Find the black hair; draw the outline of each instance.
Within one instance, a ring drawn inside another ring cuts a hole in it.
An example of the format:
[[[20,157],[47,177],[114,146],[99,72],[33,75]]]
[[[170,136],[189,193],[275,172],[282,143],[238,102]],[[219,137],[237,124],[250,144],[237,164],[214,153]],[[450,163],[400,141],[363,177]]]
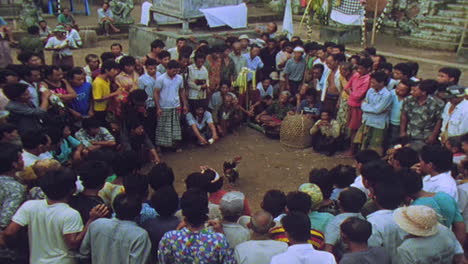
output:
[[[340,52],[344,53],[346,49],[344,44],[337,44],[332,47],[335,48],[336,48],[340,50]]]
[[[109,60],[114,61],[115,58],[113,53],[111,52],[103,52],[100,57],[101,61],[104,62],[108,61]]]
[[[149,179],[149,183],[152,188],[156,191],[163,187],[168,186],[173,186],[174,180],[175,178],[174,173],[171,167],[170,167],[165,163],[159,163],[154,166],[151,170],[148,175]]]
[[[158,63],[155,59],[149,58],[145,61],[145,65],[146,67],[151,66],[157,66],[158,64]]]
[[[31,25],[33,26],[29,26],[27,29],[28,33],[32,35],[38,35],[39,33],[39,27],[35,25]]]
[[[309,176],[309,182],[317,185],[320,189],[323,195],[323,199],[327,199],[330,197],[333,190],[333,179],[331,175],[329,173],[328,169],[323,168],[321,169],[314,169],[310,171]],[[321,111],[322,114],[325,111]],[[330,114],[329,112],[326,113]]]
[[[297,41],[296,39],[293,43],[293,46],[296,47],[303,47],[304,43],[302,40],[298,39]]]
[[[346,61],[346,58],[344,54],[338,53],[340,54],[329,54],[331,55],[328,55],[332,57],[334,61],[341,62],[339,63]]]
[[[58,71],[61,70],[61,67],[57,65],[47,65],[49,66],[44,66],[43,69],[43,73],[45,77],[47,77],[51,76],[54,72],[54,71]]]
[[[39,179],[39,185],[44,193],[45,193],[48,199],[55,200],[61,200],[72,194],[75,191],[76,187],[75,183],[77,179],[77,177],[73,170],[63,167],[57,170],[51,170],[47,171],[45,175]]]
[[[188,189],[182,196],[180,202],[180,206],[182,210],[182,215],[184,216],[187,223],[195,227],[199,227],[203,225],[208,219],[207,213],[209,212],[208,207],[208,198],[205,192],[198,189]]]
[[[181,41],[186,41],[186,38],[180,37],[176,39],[176,43],[180,42]]]
[[[7,173],[13,169],[13,164],[18,162],[20,159],[21,148],[17,145],[9,143],[0,143],[0,149],[3,151],[0,151],[0,173],[3,174]]]
[[[86,130],[88,129],[99,128],[101,127],[101,125],[100,121],[94,118],[84,118],[82,122],[82,128]]]
[[[372,234],[372,225],[366,220],[356,217],[349,217],[342,223],[340,227],[340,231],[352,242],[363,244],[367,244],[368,240]]]
[[[134,66],[136,65],[136,61],[134,57],[130,56],[125,56],[120,59],[119,64],[120,69],[123,70],[125,66]]]
[[[75,67],[73,68],[69,71],[67,73],[67,79],[69,80],[73,80],[74,76],[77,75],[82,75],[86,73],[84,72],[83,68],[79,67]]]
[[[453,67],[444,67],[440,69],[439,68],[439,72],[443,73],[449,76],[449,78],[454,78],[453,84],[458,84],[461,74],[461,73],[460,69]]]
[[[207,177],[204,177],[201,172],[195,172],[188,175],[185,180],[186,189],[197,189],[207,192],[206,189],[207,181]]]
[[[306,53],[310,52],[310,51],[318,49],[317,48],[317,43],[308,42],[310,43],[306,43],[304,46],[304,49]]]
[[[426,163],[432,163],[435,171],[440,173],[445,172],[450,170],[452,166],[452,162],[453,154],[446,148],[440,145],[425,145],[422,149],[420,153],[420,159]]]
[[[461,136],[452,136],[447,139],[447,141],[453,149],[454,148],[458,148],[459,151],[463,150],[462,149],[462,145]]]
[[[372,67],[373,63],[372,59],[368,58],[363,58],[358,61],[358,66],[361,66],[367,69],[373,68]]]
[[[373,186],[381,182],[390,182],[396,180],[393,169],[388,163],[382,160],[375,160],[370,162],[363,165],[361,171],[363,179],[366,179],[369,183],[369,184]]]
[[[41,58],[42,61],[44,59],[38,54],[31,51],[22,51],[17,57],[18,60],[23,64],[29,63],[27,62],[34,56]]]
[[[218,191],[222,188],[224,179],[222,176],[218,176],[220,177],[219,179],[215,181],[216,176],[216,172],[210,169],[206,169],[202,174],[203,175],[201,176],[206,178],[205,182],[207,183],[205,187],[205,190],[210,193],[213,193]]]
[[[371,73],[370,77],[373,79],[374,79],[379,83],[383,83],[385,87],[387,85],[389,81],[388,77],[386,73],[382,71],[377,71],[372,73]]]
[[[320,63],[316,63],[318,64],[313,65],[312,69],[318,69],[323,73],[325,69],[324,65]]]
[[[237,37],[231,36],[232,37],[227,37],[225,41],[226,44],[231,43],[231,44],[239,41]],[[199,43],[205,42],[206,44],[210,44],[206,41],[204,40],[200,40],[202,41],[199,41]]]
[[[460,139],[461,141],[461,143],[468,143],[468,133],[464,133],[466,134],[461,135]]]
[[[418,163],[419,163],[419,156],[418,152],[413,149],[409,147],[405,147],[398,149],[394,152],[393,157],[394,160],[398,161],[401,167],[406,168],[410,168],[414,165]]]
[[[351,59],[355,59],[357,62],[358,64],[360,62],[361,58],[359,55],[353,55],[347,60],[350,62],[353,60]]]
[[[203,53],[199,53],[198,51],[195,55],[195,61],[199,59],[204,59],[204,60],[206,59],[206,55]]]
[[[113,172],[113,170],[111,166],[112,162],[115,158],[117,154],[114,150],[106,149],[99,149],[91,151],[90,151],[88,155],[83,159],[86,161],[101,161],[107,164],[108,170],[107,175],[111,175]]]
[[[171,58],[171,55],[168,51],[164,50],[162,51],[158,54],[158,58],[161,60],[162,60],[167,57]]]
[[[179,68],[181,67],[179,62],[175,61],[176,60],[172,60],[168,63],[167,68],[170,69],[174,69]]]
[[[356,177],[356,169],[349,165],[341,165],[341,164],[329,170],[329,177],[331,177],[335,186],[338,188],[345,188],[351,185],[354,181]]]
[[[305,96],[311,96],[315,98],[316,98],[316,90],[314,89],[310,89],[306,90]]]
[[[158,214],[162,217],[168,217],[173,216],[178,209],[179,205],[179,198],[177,193],[172,186],[164,186],[154,193],[151,198],[151,204]]]
[[[398,208],[404,199],[404,191],[402,186],[399,181],[389,181],[387,182],[379,182],[373,187],[374,191],[375,199],[378,205],[384,209],[392,210]]]
[[[4,135],[4,133],[12,133],[14,131],[19,129],[14,125],[10,123],[0,123],[0,140],[2,140]]]
[[[337,44],[335,42],[327,41],[328,42],[324,42],[323,46],[327,49],[329,47],[333,47]]]
[[[376,151],[372,150],[364,150],[358,152],[355,157],[356,162],[360,163],[364,165],[367,163],[368,163],[375,160],[379,160],[380,158],[379,154]]]
[[[141,174],[130,174],[123,178],[123,185],[125,189],[125,193],[129,195],[134,196],[139,198],[142,203],[146,198],[148,194],[148,180],[146,176]]]
[[[423,181],[421,176],[417,174],[418,173],[408,168],[405,168],[397,173],[399,178],[401,179],[402,186],[406,196],[410,196],[415,194],[422,190],[423,186]]]
[[[364,51],[368,54],[374,56],[378,53],[377,52],[376,48],[372,47],[367,47],[369,48],[365,48]]]
[[[36,131],[29,131],[21,135],[21,139],[23,146],[24,149],[34,149],[38,147],[40,145],[46,145],[48,141],[48,137],[44,132],[39,130],[34,130]]]
[[[100,189],[104,186],[106,179],[109,175],[109,165],[102,161],[93,160],[83,162],[77,170],[78,175],[79,175],[83,185],[87,189]]]
[[[128,97],[128,101],[134,104],[137,103],[143,103],[148,99],[148,95],[144,90],[140,89],[136,89],[129,93]]]
[[[113,69],[118,69],[120,70],[119,64],[113,60],[103,60],[103,62],[100,71],[103,75],[104,74],[112,70]]]
[[[150,43],[151,50],[158,48],[164,49],[163,48],[165,47],[165,43],[161,40],[159,39],[157,39]]]
[[[111,44],[110,48],[111,46],[111,48],[117,46],[122,50],[123,48],[121,44],[119,43],[115,43]]]
[[[429,95],[434,94],[437,89],[438,89],[439,85],[437,81],[432,79],[428,79],[420,81],[418,85],[420,90],[427,93]]]
[[[113,161],[112,162],[112,167],[115,174],[120,177],[125,177],[133,173],[134,173],[141,168],[141,162],[138,157],[137,153],[133,151],[124,151],[122,152],[117,154]]]
[[[91,59],[99,59],[99,56],[95,54],[88,54],[87,56],[86,54],[85,61],[87,63],[89,63]]]
[[[340,192],[338,200],[340,205],[344,212],[346,212],[359,213],[364,205],[367,201],[367,197],[365,193],[359,189],[354,187],[350,187]]]
[[[416,62],[407,62],[407,64],[411,70],[410,78],[411,77],[417,76],[419,69],[419,64]]]
[[[7,69],[0,69],[0,83],[5,83],[7,81],[7,77],[10,76],[14,76],[18,77],[18,75],[15,71]]]
[[[31,77],[33,71],[38,71],[42,75],[41,68],[37,67],[27,66],[22,65],[22,66],[19,72],[20,78],[23,79],[30,77]]]
[[[262,209],[268,212],[274,217],[276,217],[283,213],[286,206],[287,201],[285,193],[279,190],[270,190],[265,193],[261,206]]]
[[[132,221],[140,215],[140,213],[142,205],[141,201],[136,197],[125,193],[121,193],[114,198],[112,205],[116,215],[116,218],[122,220],[128,220]]]
[[[288,234],[289,238],[297,242],[306,242],[309,240],[310,236],[311,223],[309,218],[307,214],[300,212],[291,212],[282,218],[281,223],[284,229]]]
[[[184,58],[190,58],[191,55],[193,51],[193,48],[190,46],[182,46],[184,47],[180,48],[179,55],[179,59]]]
[[[63,123],[56,122],[58,123],[56,124],[51,124],[51,125],[47,127],[47,134],[50,138],[51,140],[51,144],[53,144],[54,145],[59,143],[63,137],[63,130],[65,126]]]
[[[198,44],[203,44],[201,43],[208,45],[209,45],[208,41],[204,40],[200,40],[199,42],[198,40]],[[233,39],[232,38],[235,40],[238,38],[235,37],[228,37],[226,40],[227,42],[229,38]],[[234,41],[230,41],[233,42],[234,42]]]
[[[287,194],[286,199],[286,206],[290,212],[298,211],[303,213],[308,214],[312,208],[312,204],[311,197],[306,193],[298,191],[294,191]]]
[[[23,95],[27,90],[28,89],[28,85],[21,83],[17,83],[15,84],[8,84],[3,87],[3,92],[4,94],[8,99],[13,101],[17,99]]]
[[[379,70],[384,71],[382,70],[387,70],[391,72],[392,72],[393,68],[393,65],[391,63],[387,62],[383,62],[379,64],[378,69]]]
[[[411,77],[411,69],[408,65],[407,63],[399,63],[395,65],[393,69],[394,71],[397,70],[401,72],[404,76]]]

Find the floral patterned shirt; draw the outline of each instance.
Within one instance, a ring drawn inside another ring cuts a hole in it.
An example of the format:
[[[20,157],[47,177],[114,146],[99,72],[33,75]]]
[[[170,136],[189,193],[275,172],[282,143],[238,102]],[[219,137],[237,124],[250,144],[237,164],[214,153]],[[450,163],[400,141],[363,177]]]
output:
[[[198,232],[193,232],[186,228],[167,232],[160,241],[158,253],[158,259],[160,264],[170,264],[174,263],[181,264],[233,264],[237,263],[234,257],[234,254],[223,234],[218,233],[205,229]]]

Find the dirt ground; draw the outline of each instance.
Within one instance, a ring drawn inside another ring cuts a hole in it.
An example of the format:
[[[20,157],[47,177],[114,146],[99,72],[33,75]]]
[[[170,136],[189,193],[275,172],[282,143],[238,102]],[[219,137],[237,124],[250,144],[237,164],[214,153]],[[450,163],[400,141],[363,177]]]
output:
[[[339,164],[352,164],[354,160],[334,157],[328,157],[314,153],[311,149],[300,150],[288,148],[281,145],[279,141],[269,139],[260,133],[247,127],[243,127],[234,135],[229,135],[211,146],[202,148],[191,146],[185,147],[182,153],[164,153],[162,160],[173,167],[176,177],[176,188],[180,195],[185,189],[184,180],[189,173],[199,170],[199,165],[208,165],[222,173],[222,162],[230,160],[235,156],[239,155],[243,158],[239,166],[240,180],[235,188],[245,193],[253,210],[258,209],[263,196],[266,191],[272,189],[280,189],[286,192],[297,190],[300,184],[307,182],[310,170],[316,168],[331,168]],[[115,42],[121,43],[124,48],[124,52],[128,52],[128,38],[118,40],[109,40],[98,42],[98,47],[74,50],[75,64],[84,66],[84,58],[87,54],[94,53],[100,55],[103,51],[108,51],[111,44]],[[435,78],[440,65],[420,63],[420,78]],[[461,83],[468,83],[468,72],[464,71]],[[84,19],[88,22],[92,21],[91,17],[78,16],[80,20]],[[430,57],[433,52],[429,51],[418,51]],[[51,63],[50,52],[46,52],[47,63]],[[447,54],[447,61],[452,61],[454,54]],[[410,50],[404,49],[404,53],[417,54]],[[392,59],[389,61],[395,64],[402,61]]]

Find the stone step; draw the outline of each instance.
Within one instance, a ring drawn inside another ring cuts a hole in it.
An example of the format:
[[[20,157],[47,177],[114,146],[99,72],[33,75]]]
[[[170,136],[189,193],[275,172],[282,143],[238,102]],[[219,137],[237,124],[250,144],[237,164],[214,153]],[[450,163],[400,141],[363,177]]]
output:
[[[440,16],[450,18],[460,18],[464,19],[465,17],[465,12],[462,8],[462,10],[440,10],[437,12],[437,16]]]
[[[448,51],[455,52],[458,46],[458,43],[454,42],[441,41],[437,40],[430,40],[417,38],[410,36],[402,36],[398,38],[397,44],[401,46],[409,47],[413,47],[421,49],[440,50],[444,51]]]
[[[5,16],[18,15],[20,12],[22,8],[20,4],[8,4],[10,5],[5,4],[1,4],[0,7],[0,16],[4,17]]]
[[[449,10],[454,10],[452,11],[463,10],[467,10],[468,8],[468,2],[465,4],[459,4],[461,3],[453,4],[447,4],[448,11]]]
[[[416,38],[428,40],[435,40],[453,42],[458,42],[460,38],[460,34],[447,33],[441,32],[436,32],[428,31],[420,30],[422,31],[416,33],[412,33],[411,36]]]
[[[431,23],[421,22],[419,25],[419,29],[425,29],[435,31],[447,32],[452,33],[456,33],[461,34],[461,33],[464,29],[464,27],[462,26],[455,26],[447,24],[441,24]]]
[[[439,16],[437,15],[438,16],[433,16],[422,18],[421,17],[418,21],[425,23],[448,24],[451,25],[460,26],[464,27],[464,23],[465,19],[463,18]]]

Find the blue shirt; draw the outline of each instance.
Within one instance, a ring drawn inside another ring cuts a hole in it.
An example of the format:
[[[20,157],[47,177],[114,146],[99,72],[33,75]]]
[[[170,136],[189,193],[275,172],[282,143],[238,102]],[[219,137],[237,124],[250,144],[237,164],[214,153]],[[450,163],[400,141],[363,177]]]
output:
[[[91,105],[90,105],[92,86],[90,83],[86,82],[81,85],[81,86],[77,87],[73,87],[77,95],[77,97],[70,103],[70,107],[77,112],[84,116],[87,116]]]
[[[380,129],[384,129],[388,123],[390,109],[392,100],[390,92],[384,88],[377,92],[374,88],[370,88],[367,93],[366,97],[361,106],[363,113],[362,120],[363,124],[371,127]]]
[[[263,62],[262,61],[259,56],[257,56],[252,59],[250,55],[250,53],[247,53],[243,55],[245,58],[247,63],[246,64],[247,68],[248,68],[253,71],[258,71],[258,70],[263,68],[264,66]],[[251,81],[253,76],[252,77],[252,73],[249,73],[248,76],[248,81]]]
[[[321,101],[315,102],[311,107],[308,100],[304,99],[305,100],[302,100],[300,105],[297,108],[297,112],[301,113],[303,110],[304,114],[309,114],[313,115],[320,116],[321,110]]]
[[[390,92],[392,97],[392,102],[390,114],[390,123],[393,125],[398,126],[400,125],[401,109],[403,101],[404,100],[399,100],[397,95],[396,94],[396,90],[393,90]]]
[[[413,202],[411,205],[424,205],[433,208],[441,218],[439,222],[449,228],[451,228],[454,222],[464,222],[464,219],[460,212],[458,208],[458,204],[453,197],[443,192],[438,192],[432,197],[422,197],[415,200]]]
[[[203,130],[209,123],[213,123],[213,121],[211,113],[207,111],[205,111],[201,122],[198,122],[198,118],[195,118],[192,113],[188,113],[186,116],[186,120],[189,126],[196,125],[199,130]]]
[[[148,97],[145,103],[146,107],[146,108],[155,107],[154,96],[154,91],[157,77],[161,75],[159,72],[156,72],[156,77],[151,76],[146,73],[139,77],[139,83],[138,81],[139,89],[143,90],[147,93]]]
[[[71,156],[74,150],[77,147],[81,144],[81,142],[72,136],[67,137],[67,138],[62,140],[60,144],[60,151],[53,151],[51,152],[54,158],[55,159],[61,163],[65,163],[71,160]]]

